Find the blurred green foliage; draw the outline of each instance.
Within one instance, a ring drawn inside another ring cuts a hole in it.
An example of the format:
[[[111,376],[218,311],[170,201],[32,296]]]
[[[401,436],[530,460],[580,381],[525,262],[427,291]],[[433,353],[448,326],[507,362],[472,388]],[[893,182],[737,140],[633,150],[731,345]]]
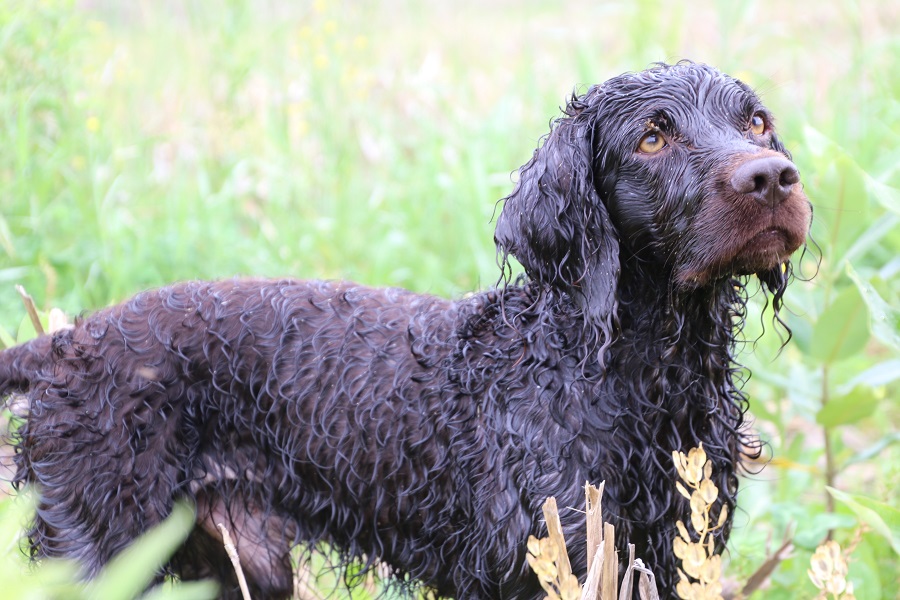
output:
[[[6,343],[29,334],[13,283],[22,283],[43,308],[60,306],[72,314],[120,300],[137,290],[175,280],[245,274],[340,278],[454,296],[497,281],[491,222],[497,201],[511,190],[511,172],[526,161],[569,91],[654,61],[688,58],[716,65],[756,87],[779,118],[778,127],[793,154],[816,210],[811,245],[786,300],[793,340],[784,348],[758,305],[747,324],[743,361],[754,374],[748,384],[755,427],[771,445],[772,462],[743,483],[727,572],[739,578],[753,571],[787,530],[796,548],[758,597],[785,599],[816,595],[806,573],[811,552],[829,532],[845,544],[866,524],[848,573],[859,599],[898,598],[900,475],[900,68],[900,6],[890,2],[642,1],[443,3],[391,0],[375,3],[324,1],[290,3],[242,0],[150,2],[14,0],[0,4],[0,336]],[[1,598],[52,597],[51,587],[66,579],[69,567],[49,564],[24,580],[9,575],[24,564],[12,545],[5,544],[0,579],[24,583],[0,590]],[[166,551],[153,549],[154,557],[109,567],[116,572],[150,573]],[[6,500],[0,520],[8,535],[14,509]]]
[[[176,505],[171,515],[155,529],[147,533],[110,562],[100,575],[88,583],[77,583],[77,565],[67,561],[46,562],[32,572],[15,550],[21,546],[21,530],[34,508],[29,494],[25,493],[0,504],[0,572],[3,583],[0,597],[21,600],[130,600],[138,596],[154,581],[156,569],[163,565],[186,537],[195,518],[194,510],[186,505]],[[203,600],[217,598],[217,587],[209,581],[176,584],[168,583],[159,584],[141,597],[145,600]]]

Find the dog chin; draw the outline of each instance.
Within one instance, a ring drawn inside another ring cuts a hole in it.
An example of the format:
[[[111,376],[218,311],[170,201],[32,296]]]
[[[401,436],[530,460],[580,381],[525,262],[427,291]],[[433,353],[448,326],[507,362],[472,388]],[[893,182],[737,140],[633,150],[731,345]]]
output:
[[[802,236],[798,243],[797,236],[781,228],[768,228],[754,235],[738,252],[732,261],[734,274],[747,275],[769,270],[787,261],[793,253],[802,243]]]
[[[676,271],[674,279],[678,286],[686,291],[705,287],[717,281],[734,276],[745,276],[768,271],[788,261],[793,253],[803,242],[797,243],[796,236],[781,228],[768,228],[755,234],[732,255],[723,257],[711,264],[699,268],[695,265],[687,266]]]

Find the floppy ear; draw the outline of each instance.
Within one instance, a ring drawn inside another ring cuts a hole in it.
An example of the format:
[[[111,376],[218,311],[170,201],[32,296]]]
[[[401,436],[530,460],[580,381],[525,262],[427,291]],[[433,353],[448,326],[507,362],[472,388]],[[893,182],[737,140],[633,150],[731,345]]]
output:
[[[596,323],[605,323],[608,334],[614,320],[617,306],[616,291],[620,271],[618,235],[597,190],[593,172],[595,159],[593,116],[588,114],[581,99],[574,98],[565,111],[569,116],[556,121],[542,146],[536,150],[532,158],[519,172],[519,183],[507,198],[497,222],[495,241],[504,263],[510,254],[521,263],[532,280],[565,290],[581,305],[586,315]]]

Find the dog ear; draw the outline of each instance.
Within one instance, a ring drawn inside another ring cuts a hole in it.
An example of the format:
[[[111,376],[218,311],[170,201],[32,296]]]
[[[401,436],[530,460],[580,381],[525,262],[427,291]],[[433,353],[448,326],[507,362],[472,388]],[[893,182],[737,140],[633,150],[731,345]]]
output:
[[[531,160],[519,170],[519,182],[507,198],[497,222],[495,240],[504,265],[510,254],[521,263],[532,280],[563,289],[572,296],[595,323],[605,323],[609,329],[615,317],[617,305],[616,290],[620,271],[618,234],[598,193],[594,175],[595,152],[593,120],[580,98],[574,98],[565,111],[569,116],[557,120],[542,146],[536,150]]]

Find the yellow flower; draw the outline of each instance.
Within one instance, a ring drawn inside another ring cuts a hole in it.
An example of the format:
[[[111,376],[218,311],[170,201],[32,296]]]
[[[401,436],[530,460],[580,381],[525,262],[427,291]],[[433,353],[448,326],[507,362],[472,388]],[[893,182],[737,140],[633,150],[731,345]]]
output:
[[[582,594],[582,590],[577,578],[574,574],[570,574],[566,579],[560,582],[560,600],[579,600]]]
[[[706,534],[708,527],[708,521],[705,512],[692,510],[691,517],[691,524],[695,531],[702,536]]]
[[[90,133],[96,133],[100,127],[100,123],[99,119],[95,116],[90,116],[86,121],[86,127]]]
[[[713,584],[719,582],[721,575],[721,556],[717,555],[709,556],[709,557],[700,567],[698,578],[702,582],[706,584]]]
[[[706,454],[702,447],[702,442],[699,447],[691,449],[686,456],[681,452],[672,451],[673,459],[679,476],[687,483],[695,488],[703,478],[704,470],[707,460]]]
[[[684,551],[685,555],[682,561],[684,571],[691,577],[699,579],[699,574],[703,566],[707,559],[706,550],[700,543],[689,543]]]
[[[706,504],[709,505],[713,504],[717,498],[718,494],[718,488],[708,477],[699,484],[698,492]]]
[[[829,540],[818,547],[811,557],[808,574],[814,585],[819,589],[835,595],[843,593],[847,588],[846,576],[848,571],[847,563],[841,552],[839,544],[833,540]]]

